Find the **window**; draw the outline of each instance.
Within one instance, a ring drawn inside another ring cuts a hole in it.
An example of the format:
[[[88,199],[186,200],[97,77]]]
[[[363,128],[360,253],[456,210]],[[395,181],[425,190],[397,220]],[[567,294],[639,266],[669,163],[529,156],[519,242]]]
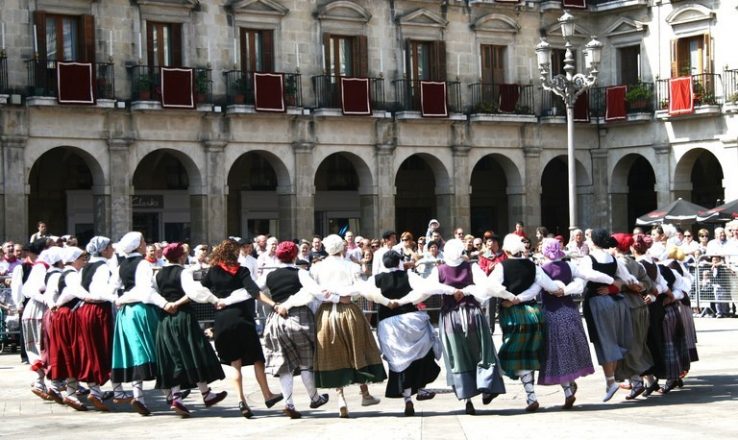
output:
[[[641,68],[640,45],[619,48],[618,50],[620,73],[620,84],[633,85],[639,83],[641,78]]]
[[[711,38],[709,34],[705,34],[691,37],[687,37],[672,41],[672,77],[676,77],[686,75],[695,75],[713,72],[712,71]]]
[[[482,74],[482,82],[486,84],[493,83],[504,83],[504,62],[505,46],[491,45],[482,45],[481,48]]]
[[[178,23],[147,22],[147,58],[149,66],[161,67],[182,66],[182,41],[181,37],[182,25]]]
[[[269,30],[260,30],[240,28],[241,54],[241,67],[243,71],[252,72],[269,72],[273,71],[273,31]]]
[[[74,16],[70,15],[48,14],[44,11],[38,10],[33,13],[39,59],[52,61],[72,61],[91,62],[95,61],[94,17],[89,15]]]
[[[334,76],[357,77],[366,77],[368,73],[367,37],[363,36],[349,36],[325,33],[323,37],[324,55],[324,68],[327,74]]]
[[[435,41],[431,42],[425,41],[411,41],[407,43],[408,48],[407,53],[407,62],[409,79],[414,80],[421,80],[446,81],[445,43],[442,41]]]
[[[552,49],[551,54],[551,75],[553,76],[566,73],[564,69],[565,63],[566,49]]]

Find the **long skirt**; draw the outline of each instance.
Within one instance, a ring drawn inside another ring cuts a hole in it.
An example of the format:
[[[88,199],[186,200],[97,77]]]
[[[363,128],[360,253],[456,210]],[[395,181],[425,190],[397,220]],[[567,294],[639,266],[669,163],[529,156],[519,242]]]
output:
[[[657,301],[648,305],[649,313],[649,323],[647,339],[647,346],[652,356],[653,362],[653,367],[646,372],[659,377],[664,377],[665,371],[664,340],[663,329],[665,314],[665,309],[662,303],[663,297],[659,297]]]
[[[155,388],[160,389],[168,389],[179,385],[182,389],[193,388],[199,383],[208,383],[224,379],[225,375],[215,352],[200,328],[191,307],[185,306],[172,315],[165,315],[160,321],[156,337],[156,360],[157,378]]]
[[[570,299],[566,302],[562,300],[558,307],[543,307],[544,335],[544,342],[543,355],[538,378],[538,385],[556,385],[574,380],[594,373],[589,346],[582,322],[577,306]]]
[[[696,347],[697,339],[696,331],[693,317],[691,307],[683,303],[679,302],[678,305],[684,328],[685,339],[687,346],[690,362],[695,362],[699,360],[698,352]]]
[[[382,354],[389,364],[389,376],[386,388],[385,396],[389,398],[400,398],[405,389],[410,389],[413,395],[437,378],[441,370],[436,361],[441,355],[440,341],[436,338],[427,313],[423,312],[412,312],[393,316],[380,321],[377,328],[377,333]]]
[[[115,383],[152,380],[156,378],[156,335],[160,319],[158,310],[156,306],[140,303],[124,305],[117,313],[113,338],[112,371],[111,380]]]
[[[42,363],[42,353],[41,344],[43,332],[43,319],[22,319],[21,324],[21,330],[23,334],[24,345],[28,358],[29,364],[33,366],[40,366]]]
[[[315,352],[315,318],[313,312],[306,306],[290,308],[288,316],[284,318],[278,314],[273,312],[267,317],[264,333],[264,348],[266,372],[276,377],[283,374],[298,375],[301,369],[306,367],[312,369]]]
[[[491,337],[488,324],[479,307],[468,303],[460,303],[456,308],[442,312],[440,316],[439,325],[448,385],[452,387],[456,396],[460,400],[470,398],[481,393],[502,394],[506,392],[495,347]]]
[[[110,379],[112,351],[112,333],[113,327],[112,306],[109,302],[103,303],[85,303],[76,311],[79,330],[80,371],[78,380],[103,385]]]
[[[690,369],[689,356],[686,341],[684,335],[684,327],[682,324],[678,303],[673,303],[664,307],[665,313],[662,329],[663,335],[664,370],[663,378],[670,380],[675,380],[679,378],[680,374]]]
[[[256,362],[264,362],[264,356],[255,325],[252,308],[245,301],[215,312],[214,329],[215,348],[221,363],[228,365],[240,359],[242,366],[252,365]]]
[[[543,318],[538,305],[519,304],[506,308],[502,308],[499,315],[500,323],[503,334],[503,343],[499,351],[501,366],[505,375],[513,379],[518,379],[517,372],[521,370],[539,370],[543,346],[543,335],[544,329]]]
[[[340,388],[355,383],[383,382],[387,377],[381,360],[380,353],[370,327],[360,308],[354,304],[339,304],[323,303],[316,314],[316,327],[317,331],[314,370],[316,384],[317,388]]]
[[[597,335],[597,340],[593,341],[597,358],[600,365],[610,362],[622,360],[625,355],[633,337],[631,320],[629,307],[622,298],[617,299],[609,295],[597,295],[585,299],[589,302],[589,306]]]
[[[55,312],[51,312],[49,321],[50,325],[48,330],[49,336],[49,364],[48,377],[52,380],[64,380],[70,378],[77,378],[80,368],[79,343],[78,327],[76,314],[70,307],[60,307]]]
[[[616,369],[615,376],[616,380],[621,381],[635,375],[642,375],[649,370],[653,366],[654,362],[652,355],[648,347],[647,343],[649,324],[649,309],[639,294],[625,293],[624,299],[630,310],[632,338],[626,350],[628,350],[623,359],[618,362]]]

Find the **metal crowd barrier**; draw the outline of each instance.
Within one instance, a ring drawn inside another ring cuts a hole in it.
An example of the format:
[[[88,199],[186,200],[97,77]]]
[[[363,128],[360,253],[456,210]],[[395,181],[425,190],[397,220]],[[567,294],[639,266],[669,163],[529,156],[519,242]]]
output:
[[[689,295],[694,307],[700,309],[709,308],[718,313],[732,303],[738,303],[738,256],[727,256],[718,265],[713,265],[708,257],[704,257],[690,267],[693,278],[693,284]]]

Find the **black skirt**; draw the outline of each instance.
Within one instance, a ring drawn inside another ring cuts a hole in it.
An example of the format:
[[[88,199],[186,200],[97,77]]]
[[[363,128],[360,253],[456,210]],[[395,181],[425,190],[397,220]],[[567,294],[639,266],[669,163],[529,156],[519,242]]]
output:
[[[410,388],[413,395],[420,389],[436,380],[441,370],[435,360],[433,349],[430,349],[423,358],[413,361],[406,369],[401,372],[394,372],[390,369],[386,388],[385,397],[390,398],[399,398],[403,397],[403,390]]]
[[[216,311],[214,321],[214,327],[215,347],[222,364],[230,365],[232,362],[240,359],[243,365],[252,365],[258,361],[264,362],[264,356],[255,325],[253,313],[249,313],[247,302],[241,302]]]

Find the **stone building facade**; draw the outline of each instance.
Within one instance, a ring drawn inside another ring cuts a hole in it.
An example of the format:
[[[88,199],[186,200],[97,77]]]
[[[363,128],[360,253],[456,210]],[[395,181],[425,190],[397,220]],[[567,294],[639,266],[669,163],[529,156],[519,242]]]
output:
[[[520,219],[530,228],[543,224],[555,232],[567,232],[566,129],[560,101],[541,90],[534,49],[543,34],[555,49],[564,48],[557,19],[563,12],[561,0],[482,1],[377,0],[0,0],[4,70],[0,79],[0,237],[25,240],[43,218],[53,233],[104,234],[116,238],[135,227],[152,239],[215,241],[227,235],[269,233],[285,238],[325,234],[349,227],[371,237],[388,228],[422,233],[430,218],[477,233],[490,228],[504,234]],[[738,59],[732,46],[738,34],[738,10],[734,2],[706,0],[588,0],[585,9],[571,9],[577,20],[574,42],[580,47],[594,34],[604,43],[598,90],[589,93],[588,122],[577,123],[575,132],[580,225],[628,229],[636,216],[681,196],[707,206],[738,198]],[[190,109],[163,108],[157,96],[141,96],[142,87],[161,94],[161,84],[149,85],[145,75],[158,76],[158,66],[194,68],[193,86],[205,95]],[[257,71],[285,72],[285,113],[259,112],[252,103],[238,103],[234,85]],[[92,63],[96,102],[90,106],[58,103],[57,63],[66,60]],[[371,115],[345,116],[335,98],[339,76],[371,77]],[[645,108],[629,100],[626,120],[612,122],[605,119],[605,88],[622,84],[647,88]],[[668,78],[690,75],[694,81],[694,113],[675,117],[664,109],[669,100]],[[424,117],[417,108],[420,79],[447,84],[447,117]],[[563,52],[554,50],[554,69]],[[583,53],[577,51],[577,65],[584,65]]]

